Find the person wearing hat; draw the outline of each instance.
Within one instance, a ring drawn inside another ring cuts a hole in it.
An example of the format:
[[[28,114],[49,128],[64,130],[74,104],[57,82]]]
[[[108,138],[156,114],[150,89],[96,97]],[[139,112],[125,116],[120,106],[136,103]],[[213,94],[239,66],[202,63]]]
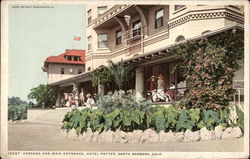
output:
[[[71,110],[77,109],[76,108],[76,103],[74,97],[74,95],[71,95],[70,103],[71,105]]]
[[[81,92],[79,95],[80,99],[80,105],[83,106],[84,106],[84,101],[85,101],[83,88],[82,87]]]
[[[91,108],[92,110],[93,106],[95,106],[95,102],[93,98],[92,98],[90,93],[89,93],[85,96],[87,96],[86,106],[87,108]]]
[[[164,76],[160,74],[157,78],[158,78],[157,83],[157,91],[158,99],[165,101],[166,99],[164,92],[165,86],[164,78],[166,78]]]
[[[154,75],[150,77],[150,81],[149,90],[151,91],[156,90],[157,86],[156,81],[156,75],[155,77]]]
[[[153,75],[149,78],[148,83],[148,87],[149,85],[147,95],[150,97],[153,102],[156,102],[156,93],[157,89],[156,76]]]

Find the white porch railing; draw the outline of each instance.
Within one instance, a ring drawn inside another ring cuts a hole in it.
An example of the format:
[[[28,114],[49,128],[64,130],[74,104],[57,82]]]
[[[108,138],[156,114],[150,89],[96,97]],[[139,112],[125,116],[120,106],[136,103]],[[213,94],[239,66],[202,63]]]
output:
[[[233,83],[233,88],[236,89],[237,92],[234,96],[234,105],[238,105],[240,108],[244,108],[241,106],[243,106],[244,100],[244,81],[242,80],[234,80]]]

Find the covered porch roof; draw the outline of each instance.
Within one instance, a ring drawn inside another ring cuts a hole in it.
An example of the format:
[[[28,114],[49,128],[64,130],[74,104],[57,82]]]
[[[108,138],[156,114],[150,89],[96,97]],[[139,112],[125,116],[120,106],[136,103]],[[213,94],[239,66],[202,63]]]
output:
[[[127,59],[123,61],[126,64],[133,64],[138,66],[140,65],[144,65],[148,63],[158,62],[165,61],[168,59],[172,59],[175,58],[175,55],[169,51],[170,48],[176,45],[181,44],[186,42],[186,40],[180,42],[179,42],[163,47],[159,49],[148,52],[131,58]],[[56,82],[49,84],[49,86],[55,86],[64,85],[69,83],[78,82],[90,81],[93,71],[88,71],[90,72],[85,72],[70,78],[66,79]],[[209,32],[205,34],[201,35],[188,39],[187,40],[197,40],[201,39],[205,37],[210,37],[212,36],[226,31],[235,29],[244,30],[244,26],[240,24],[236,23],[233,25],[228,26]]]
[[[212,36],[226,31],[235,29],[244,30],[244,26],[240,24],[236,23],[233,25],[228,26],[212,31],[208,32],[202,35],[196,36],[192,38],[179,42],[165,46],[156,50],[151,51],[125,60],[123,62],[126,64],[133,64],[138,65],[144,63],[146,63],[153,60],[154,61],[159,60],[163,61],[167,59],[174,58],[174,54],[169,51],[170,48],[176,45],[184,43],[188,40],[197,40],[201,39],[205,37],[210,37]]]

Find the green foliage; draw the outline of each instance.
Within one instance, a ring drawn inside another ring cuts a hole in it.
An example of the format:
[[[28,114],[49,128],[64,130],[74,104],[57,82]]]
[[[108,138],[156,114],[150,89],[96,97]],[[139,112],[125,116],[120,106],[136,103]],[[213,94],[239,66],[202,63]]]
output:
[[[8,120],[16,121],[19,120],[27,119],[27,104],[23,104],[19,105],[9,105],[8,108]]]
[[[117,130],[122,130],[127,132],[131,132],[135,130],[145,130],[149,128],[153,129],[158,132],[162,131],[184,131],[188,129],[192,130],[192,131],[201,129],[201,128],[205,127],[210,130],[214,129],[214,127],[221,124],[226,127],[230,125],[228,118],[228,110],[224,110],[220,112],[213,110],[208,110],[197,108],[188,110],[184,109],[179,110],[179,109],[173,106],[165,107],[160,106],[156,106],[145,110],[135,109],[131,111],[124,109],[117,108],[111,112],[105,112],[99,109],[93,110],[87,108],[80,111],[78,110],[74,110],[66,114],[63,120],[63,124],[62,129],[76,129],[77,133],[82,133],[87,130],[88,127],[92,129],[92,131],[96,131],[100,132],[110,130],[114,131]],[[242,113],[237,122],[242,123]],[[226,117],[222,117],[223,114]]]
[[[16,105],[27,104],[27,102],[20,99],[20,97],[10,97],[12,98],[8,98],[8,105],[13,105],[11,106],[15,105],[18,106]]]
[[[47,85],[40,84],[39,86],[31,89],[31,93],[28,95],[28,99],[33,99],[31,100],[35,99],[37,103],[35,107],[43,107],[48,108],[54,106],[56,101],[57,95],[57,90],[56,90],[52,88],[51,88]]]
[[[234,95],[235,91],[232,87],[232,80],[235,72],[239,67],[239,60],[242,60],[243,56],[244,45],[243,38],[244,37],[242,32],[237,32],[227,31],[226,33],[220,34],[215,35],[207,39],[187,41],[187,42],[176,46],[171,49],[172,52],[176,53],[179,57],[180,62],[176,68],[181,68],[185,71],[186,79],[189,83],[190,87],[189,91],[184,99],[179,103],[179,107],[184,108],[196,108],[215,109],[220,110],[228,107],[230,101]]]
[[[236,110],[237,116],[238,117],[237,120],[237,125],[242,129],[240,130],[244,131],[244,113],[240,108],[236,106]]]
[[[149,102],[143,99],[138,101],[135,96],[133,92],[127,92],[127,94],[122,90],[118,90],[120,91],[116,91],[113,93],[109,92],[108,94],[104,96],[100,96],[97,101],[97,105],[100,110],[106,113],[109,113],[113,111],[118,108],[122,110],[124,110],[133,111],[137,109],[140,110],[145,110],[149,108]]]
[[[177,119],[178,117],[178,112],[177,108],[173,107],[175,106],[171,106],[167,108],[167,112],[166,119],[167,119],[166,124],[166,128],[168,129],[175,128]]]
[[[92,77],[92,85],[97,87],[98,83],[103,84],[109,85],[109,86],[113,84],[116,88],[118,90],[125,89],[125,86],[128,81],[133,77],[133,73],[132,69],[133,68],[128,65],[124,65],[123,61],[121,61],[116,64],[110,60],[108,61],[109,65],[110,66],[104,67],[106,66],[102,66],[95,70],[94,71]]]
[[[189,111],[185,109],[182,109],[180,112],[180,114],[176,124],[176,131],[184,131],[188,129],[192,130],[192,129],[194,125],[194,124],[191,120],[189,116]]]
[[[211,110],[207,110],[204,109],[202,110],[203,114],[203,118],[204,124],[205,124],[207,129],[210,130],[214,129],[214,127],[220,123],[219,114],[218,112]]]

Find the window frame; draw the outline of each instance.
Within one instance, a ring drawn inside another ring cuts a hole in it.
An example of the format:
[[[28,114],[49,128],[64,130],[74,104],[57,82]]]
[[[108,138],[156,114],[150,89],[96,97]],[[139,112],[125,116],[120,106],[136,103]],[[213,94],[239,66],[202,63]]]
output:
[[[79,74],[83,73],[83,69],[78,68],[78,74]]]
[[[90,8],[87,12],[87,16],[88,16],[87,20],[87,24],[90,25],[92,20],[92,10]]]
[[[97,35],[97,41],[99,50],[100,49],[104,48],[108,48],[108,34],[106,33],[101,33]],[[106,41],[101,41],[99,37],[101,35],[106,35]],[[102,44],[106,45],[103,47],[101,47],[101,43]]]
[[[73,61],[78,61],[78,57],[76,56],[74,56],[73,59]]]
[[[88,45],[87,48],[88,46],[87,50],[89,51],[92,50],[92,36],[90,36],[92,35],[88,36],[87,41],[88,39]]]
[[[174,5],[174,10],[176,11],[180,9],[185,7],[187,5]]]
[[[65,69],[63,68],[61,68],[61,74],[65,74]]]
[[[163,22],[164,13],[164,9],[162,8],[155,11],[155,29],[157,29],[163,27],[163,23],[164,21]],[[159,12],[162,11],[162,16],[159,18],[157,18],[157,13]],[[160,19],[161,24],[160,22],[161,25],[160,26],[156,25],[159,23],[157,23]]]
[[[141,27],[142,29],[141,24],[141,20],[136,20],[138,21],[133,22],[132,27],[132,33],[133,37],[139,35],[141,35]],[[136,29],[135,28],[136,23],[140,23],[140,27]]]
[[[121,29],[120,29],[116,31],[115,36],[116,41],[116,45],[121,45],[122,41],[122,33]],[[120,33],[120,35],[118,38],[118,34]]]

